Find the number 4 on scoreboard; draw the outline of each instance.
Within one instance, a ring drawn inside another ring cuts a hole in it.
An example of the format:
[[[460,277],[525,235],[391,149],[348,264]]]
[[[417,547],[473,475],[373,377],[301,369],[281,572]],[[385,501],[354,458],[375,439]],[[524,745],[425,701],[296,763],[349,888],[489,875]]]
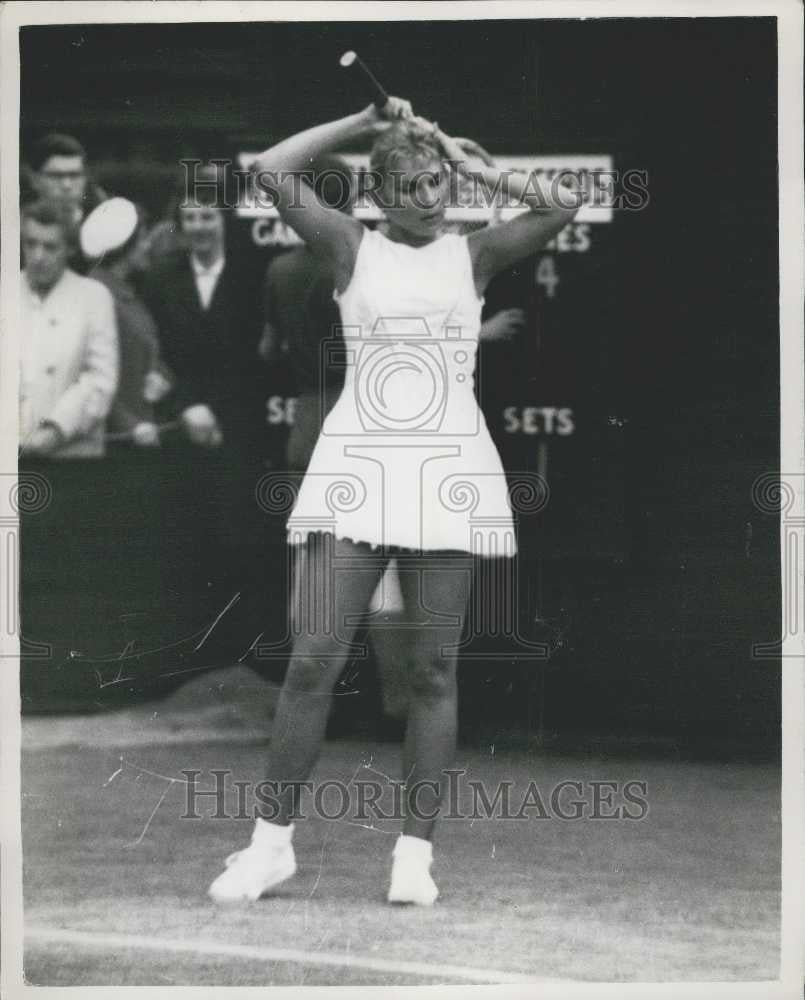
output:
[[[534,268],[534,280],[545,289],[545,297],[551,299],[556,296],[556,287],[559,283],[559,276],[556,272],[556,264],[553,258],[549,253],[538,260]]]
[[[556,287],[560,281],[556,268],[553,255],[544,255],[537,262],[535,266],[535,279],[536,283],[544,288],[546,297],[550,298],[554,298],[556,294]]]

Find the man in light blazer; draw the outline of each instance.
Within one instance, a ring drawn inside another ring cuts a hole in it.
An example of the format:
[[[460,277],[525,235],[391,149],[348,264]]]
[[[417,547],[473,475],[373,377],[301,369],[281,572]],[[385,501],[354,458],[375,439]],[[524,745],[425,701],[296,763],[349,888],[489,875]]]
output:
[[[21,238],[24,268],[21,278],[20,340],[20,482],[31,476],[47,485],[48,502],[37,510],[20,510],[20,607],[22,635],[47,639],[52,657],[63,658],[67,649],[107,649],[111,643],[123,600],[112,610],[106,598],[121,591],[120,580],[136,574],[121,574],[119,557],[121,530],[117,479],[104,456],[105,421],[118,385],[118,338],[112,295],[100,282],[78,275],[67,266],[74,235],[74,222],[61,204],[42,201],[25,206],[21,214]],[[24,663],[21,676],[23,704],[49,704],[53,699],[67,705],[86,681],[86,673],[54,671],[52,658]]]
[[[73,238],[72,224],[60,205],[41,200],[22,209],[21,231],[24,266],[21,285],[20,432],[22,455],[52,458],[98,458],[103,456],[105,421],[118,385],[119,350],[114,304],[110,293],[100,282],[78,275],[67,266]]]

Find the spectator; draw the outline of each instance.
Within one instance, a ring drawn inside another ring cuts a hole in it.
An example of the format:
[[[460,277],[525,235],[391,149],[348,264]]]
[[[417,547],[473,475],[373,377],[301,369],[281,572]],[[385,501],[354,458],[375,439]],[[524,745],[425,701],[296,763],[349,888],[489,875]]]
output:
[[[79,225],[83,220],[106,196],[105,192],[88,177],[86,151],[80,142],[72,136],[56,133],[49,133],[38,141],[31,150],[30,163],[33,185],[39,197],[59,203],[66,208],[74,224]]]
[[[176,212],[186,248],[157,262],[145,280],[144,295],[159,328],[165,358],[176,376],[176,403],[188,440],[197,447],[214,450],[226,442],[229,449],[252,450],[258,439],[262,416],[261,381],[255,362],[262,323],[262,311],[254,266],[237,249],[223,192],[200,187],[195,200],[185,199]]]
[[[174,196],[167,208],[165,215],[161,217],[150,226],[145,240],[144,273],[161,263],[160,262],[186,252],[189,248],[178,219],[181,197]]]
[[[30,166],[27,162],[21,161],[19,167],[19,179],[20,205],[25,205],[38,199],[37,176]]]
[[[107,423],[109,434],[129,439],[137,446],[151,446],[159,444],[155,406],[170,390],[173,378],[161,359],[156,323],[144,302],[137,295],[131,281],[132,276],[141,268],[145,251],[143,231],[135,205],[124,198],[112,198],[100,204],[85,220],[80,233],[81,248],[87,259],[97,261],[90,275],[107,287],[114,298],[120,342],[120,383]]]
[[[104,425],[118,384],[118,341],[113,299],[108,290],[95,280],[78,275],[67,266],[74,230],[63,205],[39,201],[23,208],[21,230],[24,265],[21,285],[22,309],[20,427],[23,454],[58,458],[99,457],[104,454]]]
[[[260,546],[256,539],[263,521],[254,494],[262,471],[266,393],[257,353],[263,323],[257,259],[239,248],[223,186],[201,185],[182,200],[176,216],[188,249],[157,261],[146,277],[142,292],[158,326],[164,357],[175,376],[173,403],[184,434],[164,443],[170,450],[167,457],[177,476],[175,504],[184,522],[176,527],[176,537],[184,530],[191,555],[186,570],[211,595],[222,587],[228,594],[244,589],[243,577],[258,578],[265,575],[260,566]]]
[[[130,520],[122,503],[131,492],[111,465],[105,442],[105,422],[118,385],[119,353],[114,302],[108,289],[95,280],[77,274],[67,266],[70,249],[75,241],[73,217],[64,204],[42,200],[23,207],[21,222],[21,247],[25,266],[21,283],[20,476],[35,474],[48,484],[49,502],[38,513],[21,512],[21,610],[23,634],[57,637],[54,655],[63,641],[69,650],[108,649],[122,614],[132,607],[131,585],[142,577],[128,565],[123,572],[119,558],[121,529],[138,538],[145,534]]]

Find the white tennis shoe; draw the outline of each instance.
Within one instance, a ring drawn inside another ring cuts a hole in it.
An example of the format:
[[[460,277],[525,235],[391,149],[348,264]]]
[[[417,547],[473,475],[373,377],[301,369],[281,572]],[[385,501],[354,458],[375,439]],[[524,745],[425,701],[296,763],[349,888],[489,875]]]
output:
[[[297,869],[291,838],[293,833],[293,823],[285,828],[258,818],[249,846],[226,857],[225,871],[215,879],[208,891],[211,898],[217,902],[255,901],[269,891],[293,876]]]
[[[426,906],[432,906],[438,896],[438,889],[430,874],[430,867],[432,863],[432,846],[430,842],[421,838],[400,835],[393,851],[393,861],[390,887],[387,898],[389,903],[412,904]]]

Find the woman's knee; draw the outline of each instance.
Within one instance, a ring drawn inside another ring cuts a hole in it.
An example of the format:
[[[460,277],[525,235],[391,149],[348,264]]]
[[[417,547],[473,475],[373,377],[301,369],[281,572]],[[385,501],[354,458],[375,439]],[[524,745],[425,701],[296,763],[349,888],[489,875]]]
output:
[[[451,656],[441,656],[438,650],[414,656],[410,664],[409,673],[409,683],[412,696],[421,699],[434,700],[453,696],[456,688],[456,667],[455,658]]]
[[[332,689],[343,668],[346,658],[342,649],[329,637],[307,636],[295,644],[286,675],[285,685],[295,690],[314,692],[325,692]]]

